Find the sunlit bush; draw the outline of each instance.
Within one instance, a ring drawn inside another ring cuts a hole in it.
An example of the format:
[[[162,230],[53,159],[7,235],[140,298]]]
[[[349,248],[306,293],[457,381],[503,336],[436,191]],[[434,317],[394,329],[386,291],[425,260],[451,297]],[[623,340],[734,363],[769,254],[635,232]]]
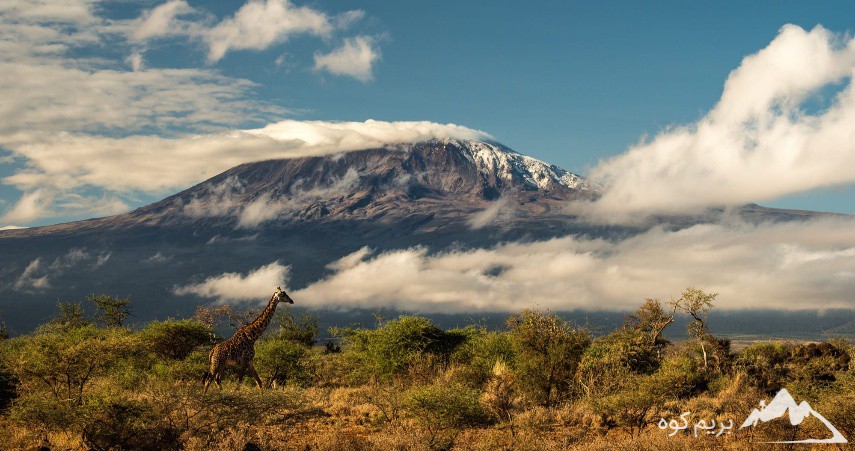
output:
[[[201,346],[212,345],[216,339],[213,329],[209,326],[197,321],[168,319],[162,322],[155,321],[148,325],[141,333],[141,338],[148,349],[159,357],[178,360],[186,358],[191,352]]]
[[[480,403],[480,394],[476,391],[467,387],[458,385],[435,384],[426,386],[417,386],[407,391],[405,404],[409,415],[418,421],[429,432],[432,444],[437,444],[436,440],[442,437],[444,433],[454,432],[462,428],[489,424],[491,420],[490,414]]]
[[[516,357],[515,362],[518,384],[522,392],[536,403],[548,406],[569,395],[572,385],[573,378],[582,355],[592,340],[590,334],[587,330],[573,327],[557,315],[534,310],[526,310],[519,315],[509,318],[507,322]]]
[[[345,353],[355,361],[356,374],[365,377],[371,377],[379,379],[387,379],[403,373],[415,357],[428,354],[447,360],[451,354],[466,338],[465,334],[453,331],[445,332],[425,318],[416,316],[401,316],[400,318],[386,322],[375,330],[361,329],[339,331],[347,346]]]
[[[278,338],[273,338],[260,341],[256,344],[255,367],[268,387],[282,386],[289,382],[306,382],[310,376],[307,366],[310,349],[300,342]]]

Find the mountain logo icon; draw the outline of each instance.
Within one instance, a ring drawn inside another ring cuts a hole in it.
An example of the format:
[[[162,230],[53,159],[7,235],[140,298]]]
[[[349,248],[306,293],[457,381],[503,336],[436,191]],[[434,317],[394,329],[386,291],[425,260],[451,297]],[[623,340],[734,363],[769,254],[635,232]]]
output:
[[[757,426],[759,422],[768,422],[782,417],[788,414],[791,425],[796,426],[801,424],[807,416],[812,416],[824,424],[833,437],[825,439],[809,439],[794,441],[778,441],[766,443],[830,443],[835,444],[848,443],[847,439],[824,417],[813,409],[808,402],[804,401],[798,404],[786,389],[781,389],[767,405],[764,399],[760,404],[760,408],[753,410],[740,427],[740,429]]]

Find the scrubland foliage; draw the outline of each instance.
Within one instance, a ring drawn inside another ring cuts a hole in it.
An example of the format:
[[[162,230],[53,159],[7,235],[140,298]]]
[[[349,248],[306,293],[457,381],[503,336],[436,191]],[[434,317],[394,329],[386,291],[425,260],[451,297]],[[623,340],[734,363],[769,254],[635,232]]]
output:
[[[700,418],[743,420],[760,399],[768,399],[782,388],[810,403],[850,439],[855,433],[855,372],[850,368],[851,345],[841,340],[805,344],[774,341],[754,344],[734,353],[728,341],[713,334],[705,321],[716,297],[691,287],[669,305],[648,299],[619,328],[599,336],[548,311],[528,310],[509,317],[503,331],[474,326],[445,330],[419,315],[380,321],[376,327],[335,329],[336,341],[318,345],[318,318],[283,308],[266,335],[256,343],[255,365],[266,386],[261,392],[249,380],[237,381],[235,373],[227,374],[222,388],[203,393],[201,379],[219,325],[239,326],[247,315],[233,308],[200,309],[194,319],[169,319],[133,329],[124,325],[130,305],[123,299],[99,295],[92,319],[80,303],[60,303],[56,317],[30,334],[0,341],[0,449],[24,449],[45,446],[51,449],[316,449],[321,450],[522,449],[741,449],[753,442],[822,436],[821,425],[808,422],[794,430],[787,424],[775,424],[766,430],[723,437],[692,437],[690,432],[671,437],[657,427],[658,419],[691,411]],[[690,340],[670,344],[664,333],[680,312],[688,315]]]

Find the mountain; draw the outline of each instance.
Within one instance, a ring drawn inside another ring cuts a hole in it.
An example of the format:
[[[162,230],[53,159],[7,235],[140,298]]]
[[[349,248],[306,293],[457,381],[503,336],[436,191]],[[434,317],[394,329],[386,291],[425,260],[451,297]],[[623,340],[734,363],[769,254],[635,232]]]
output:
[[[433,251],[455,247],[487,247],[503,241],[544,239],[572,234],[616,239],[637,233],[645,227],[599,226],[580,221],[568,206],[572,202],[596,199],[600,187],[584,178],[489,141],[433,140],[426,142],[394,145],[332,155],[254,162],[240,165],[161,201],[117,216],[33,228],[0,231],[0,308],[12,327],[23,331],[44,320],[52,313],[56,300],[77,300],[93,291],[134,296],[137,320],[187,313],[204,300],[175,294],[174,286],[228,272],[246,272],[278,260],[291,266],[291,288],[298,288],[322,277],[328,264],[365,246],[380,250],[424,246]],[[801,219],[814,213],[746,206],[736,212],[751,221]],[[678,228],[710,220],[717,212],[704,216],[659,218],[657,224]]]
[[[823,423],[832,435],[829,439],[810,439],[795,441],[778,441],[769,443],[848,443],[844,436],[823,416],[814,410],[807,401],[798,404],[786,389],[781,389],[769,404],[761,403],[761,409],[754,409],[739,428],[756,427],[759,422],[765,423],[788,416],[791,425],[796,426],[801,424],[808,417],[814,417]]]

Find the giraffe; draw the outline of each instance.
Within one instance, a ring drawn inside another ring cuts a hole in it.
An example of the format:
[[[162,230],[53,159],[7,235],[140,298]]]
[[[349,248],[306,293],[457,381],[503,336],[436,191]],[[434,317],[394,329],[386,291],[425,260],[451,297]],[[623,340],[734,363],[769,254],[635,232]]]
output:
[[[267,306],[255,320],[237,330],[232,337],[215,345],[209,354],[210,370],[204,374],[204,392],[206,392],[211,381],[215,382],[220,387],[222,373],[228,366],[234,366],[238,368],[239,380],[242,380],[248,370],[261,390],[263,385],[252,363],[255,352],[254,347],[255,342],[264,332],[272,318],[278,303],[283,301],[289,304],[295,303],[279,286],[269,301]]]

